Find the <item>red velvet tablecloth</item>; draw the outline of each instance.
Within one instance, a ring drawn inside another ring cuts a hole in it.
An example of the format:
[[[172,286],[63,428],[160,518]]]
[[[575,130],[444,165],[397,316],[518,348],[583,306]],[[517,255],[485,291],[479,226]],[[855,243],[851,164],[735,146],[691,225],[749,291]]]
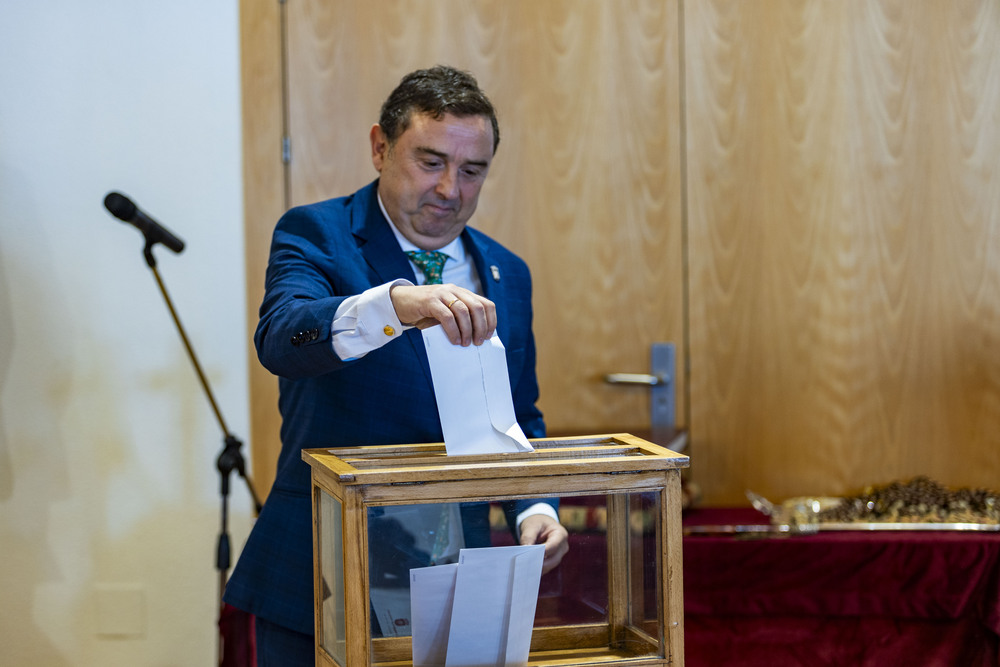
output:
[[[846,665],[992,666],[1000,666],[1000,533],[964,532],[850,532],[757,538],[728,535],[686,535],[684,541],[685,653],[688,666],[715,665],[807,666]],[[684,526],[766,523],[766,517],[751,509],[704,509],[685,512]]]

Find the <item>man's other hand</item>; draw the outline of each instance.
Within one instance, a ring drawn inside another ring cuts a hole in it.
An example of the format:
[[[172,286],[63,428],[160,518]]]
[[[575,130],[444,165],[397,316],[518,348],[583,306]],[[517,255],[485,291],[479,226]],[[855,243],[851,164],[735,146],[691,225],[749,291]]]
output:
[[[545,514],[533,514],[525,517],[520,526],[520,545],[544,544],[545,552],[542,573],[547,573],[556,567],[569,550],[567,530],[557,521]]]

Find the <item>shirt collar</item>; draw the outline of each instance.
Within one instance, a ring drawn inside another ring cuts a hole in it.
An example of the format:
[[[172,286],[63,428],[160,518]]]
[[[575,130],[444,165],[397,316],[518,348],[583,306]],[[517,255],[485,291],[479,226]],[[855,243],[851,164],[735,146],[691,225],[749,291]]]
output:
[[[380,210],[388,223],[397,241],[404,252],[414,251],[418,252],[422,250],[409,241],[399,230],[388,214],[385,208],[380,195],[377,192],[377,197]],[[463,262],[466,258],[466,253],[464,245],[460,236],[438,250],[457,262]]]

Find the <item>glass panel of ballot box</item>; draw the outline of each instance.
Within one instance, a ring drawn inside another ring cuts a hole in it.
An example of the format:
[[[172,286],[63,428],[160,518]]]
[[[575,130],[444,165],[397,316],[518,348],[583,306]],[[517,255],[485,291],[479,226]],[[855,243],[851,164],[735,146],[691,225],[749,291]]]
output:
[[[683,665],[683,627],[680,470],[688,465],[687,457],[627,434],[532,440],[535,452],[448,457],[442,444],[305,450],[302,457],[312,466],[314,513],[314,576],[317,666],[413,666],[410,579],[412,569],[455,563],[464,548],[517,545],[516,511],[535,502],[556,501],[561,525],[569,532],[569,550],[558,566],[540,577],[527,665]]]

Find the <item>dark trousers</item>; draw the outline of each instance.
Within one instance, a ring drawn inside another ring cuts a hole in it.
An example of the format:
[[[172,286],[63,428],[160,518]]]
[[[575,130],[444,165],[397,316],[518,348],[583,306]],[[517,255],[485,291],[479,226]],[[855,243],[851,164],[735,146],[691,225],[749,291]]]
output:
[[[314,635],[301,634],[297,632],[269,622],[257,617],[255,621],[255,626],[257,661],[257,667],[314,667],[315,663]]]

